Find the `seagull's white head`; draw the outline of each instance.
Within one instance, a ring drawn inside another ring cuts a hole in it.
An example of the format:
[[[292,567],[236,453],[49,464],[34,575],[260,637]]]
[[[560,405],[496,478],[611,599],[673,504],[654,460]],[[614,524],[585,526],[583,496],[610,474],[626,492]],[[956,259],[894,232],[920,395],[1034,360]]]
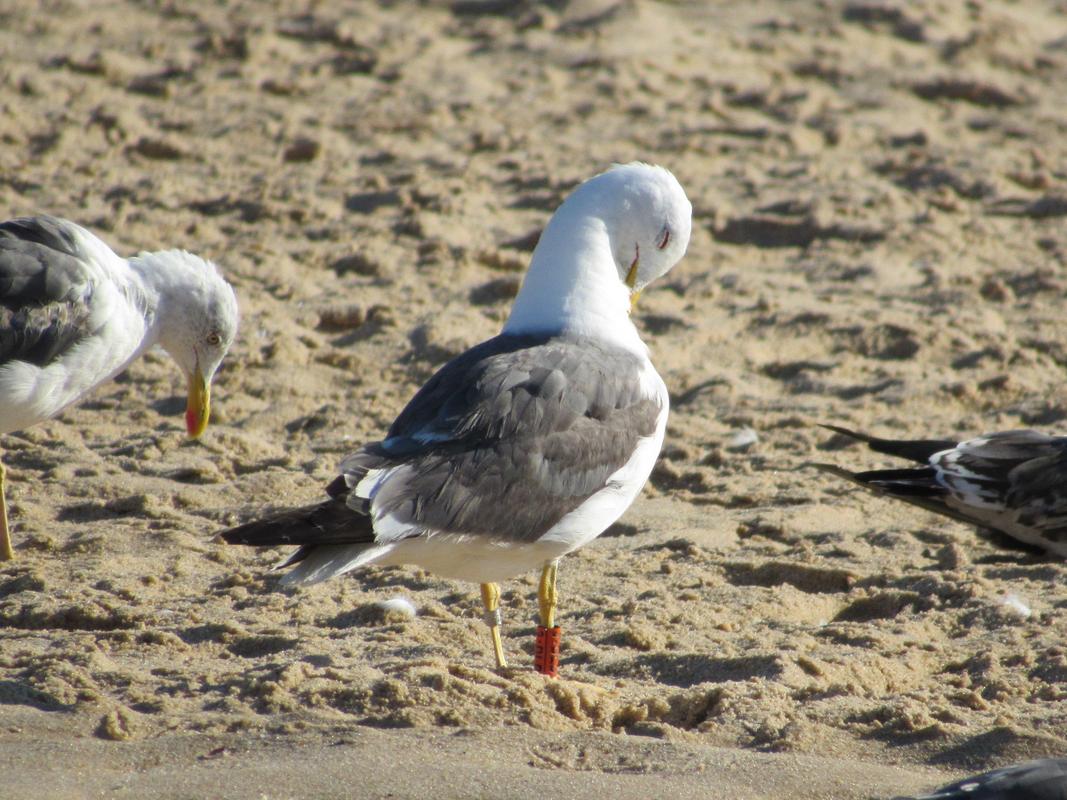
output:
[[[236,335],[239,315],[235,293],[214,264],[188,252],[173,250],[141,254],[129,260],[159,292],[156,314],[158,322],[158,341],[179,365],[188,380],[188,398],[186,412],[186,424],[189,435],[194,438],[199,437],[207,427],[210,414],[210,389],[212,379]]]
[[[619,277],[633,293],[637,293],[653,280],[669,271],[685,254],[691,234],[692,206],[677,179],[665,168],[639,163],[618,166],[585,182],[561,206],[560,213],[570,204],[586,203],[598,208],[611,244],[611,250]]]
[[[631,309],[643,287],[672,268],[685,253],[691,234],[692,206],[677,179],[665,168],[635,162],[615,167],[584,182],[568,196],[547,224],[533,255],[531,265],[504,330],[512,333],[571,331],[604,337]]]

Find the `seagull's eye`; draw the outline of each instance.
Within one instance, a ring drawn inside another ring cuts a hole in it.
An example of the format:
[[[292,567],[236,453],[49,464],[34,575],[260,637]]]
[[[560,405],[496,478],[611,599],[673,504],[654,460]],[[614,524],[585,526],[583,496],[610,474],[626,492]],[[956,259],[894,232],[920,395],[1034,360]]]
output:
[[[222,340],[221,335],[217,332],[211,332],[206,339],[207,343],[212,346],[216,346],[220,345]]]
[[[665,226],[656,244],[657,248],[661,250],[666,248],[670,241],[671,233],[670,228]]]

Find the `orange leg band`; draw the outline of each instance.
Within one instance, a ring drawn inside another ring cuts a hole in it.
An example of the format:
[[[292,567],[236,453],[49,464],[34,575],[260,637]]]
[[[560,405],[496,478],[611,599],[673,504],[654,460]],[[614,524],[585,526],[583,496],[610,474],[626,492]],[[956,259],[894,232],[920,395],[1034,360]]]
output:
[[[534,667],[537,672],[554,678],[559,674],[561,631],[559,626],[548,628],[538,624],[536,631],[536,635],[534,655]]]

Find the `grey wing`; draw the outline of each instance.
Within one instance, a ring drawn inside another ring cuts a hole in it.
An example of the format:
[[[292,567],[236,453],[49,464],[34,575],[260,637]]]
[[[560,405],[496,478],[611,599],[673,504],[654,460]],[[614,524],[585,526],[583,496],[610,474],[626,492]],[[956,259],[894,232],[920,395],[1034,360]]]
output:
[[[532,541],[608,483],[610,476],[628,462],[640,439],[654,434],[661,410],[660,400],[642,395],[639,377],[640,361],[626,351],[606,350],[584,340],[554,340],[499,336],[448,363],[412,400],[391,428],[387,439],[346,459],[342,464],[346,487],[355,489],[371,470],[390,471],[371,491],[349,493],[348,505],[366,504],[370,493],[374,517],[388,515],[415,530],[433,530],[492,535],[519,541]]]
[[[90,332],[87,328],[92,285],[68,223],[51,217],[31,217],[11,220],[0,224],[0,365],[15,360],[25,361],[38,366],[45,366]]]

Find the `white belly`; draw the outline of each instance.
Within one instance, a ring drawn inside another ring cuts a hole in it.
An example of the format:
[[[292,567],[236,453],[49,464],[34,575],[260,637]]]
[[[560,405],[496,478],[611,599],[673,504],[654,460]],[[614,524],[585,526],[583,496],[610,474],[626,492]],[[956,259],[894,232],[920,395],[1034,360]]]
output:
[[[540,567],[543,563],[561,557],[567,550],[557,542],[536,541],[532,543],[508,544],[481,536],[460,535],[439,533],[429,537],[412,538],[390,546],[387,552],[369,562],[384,565],[416,565],[440,577],[478,583],[499,582]]]

